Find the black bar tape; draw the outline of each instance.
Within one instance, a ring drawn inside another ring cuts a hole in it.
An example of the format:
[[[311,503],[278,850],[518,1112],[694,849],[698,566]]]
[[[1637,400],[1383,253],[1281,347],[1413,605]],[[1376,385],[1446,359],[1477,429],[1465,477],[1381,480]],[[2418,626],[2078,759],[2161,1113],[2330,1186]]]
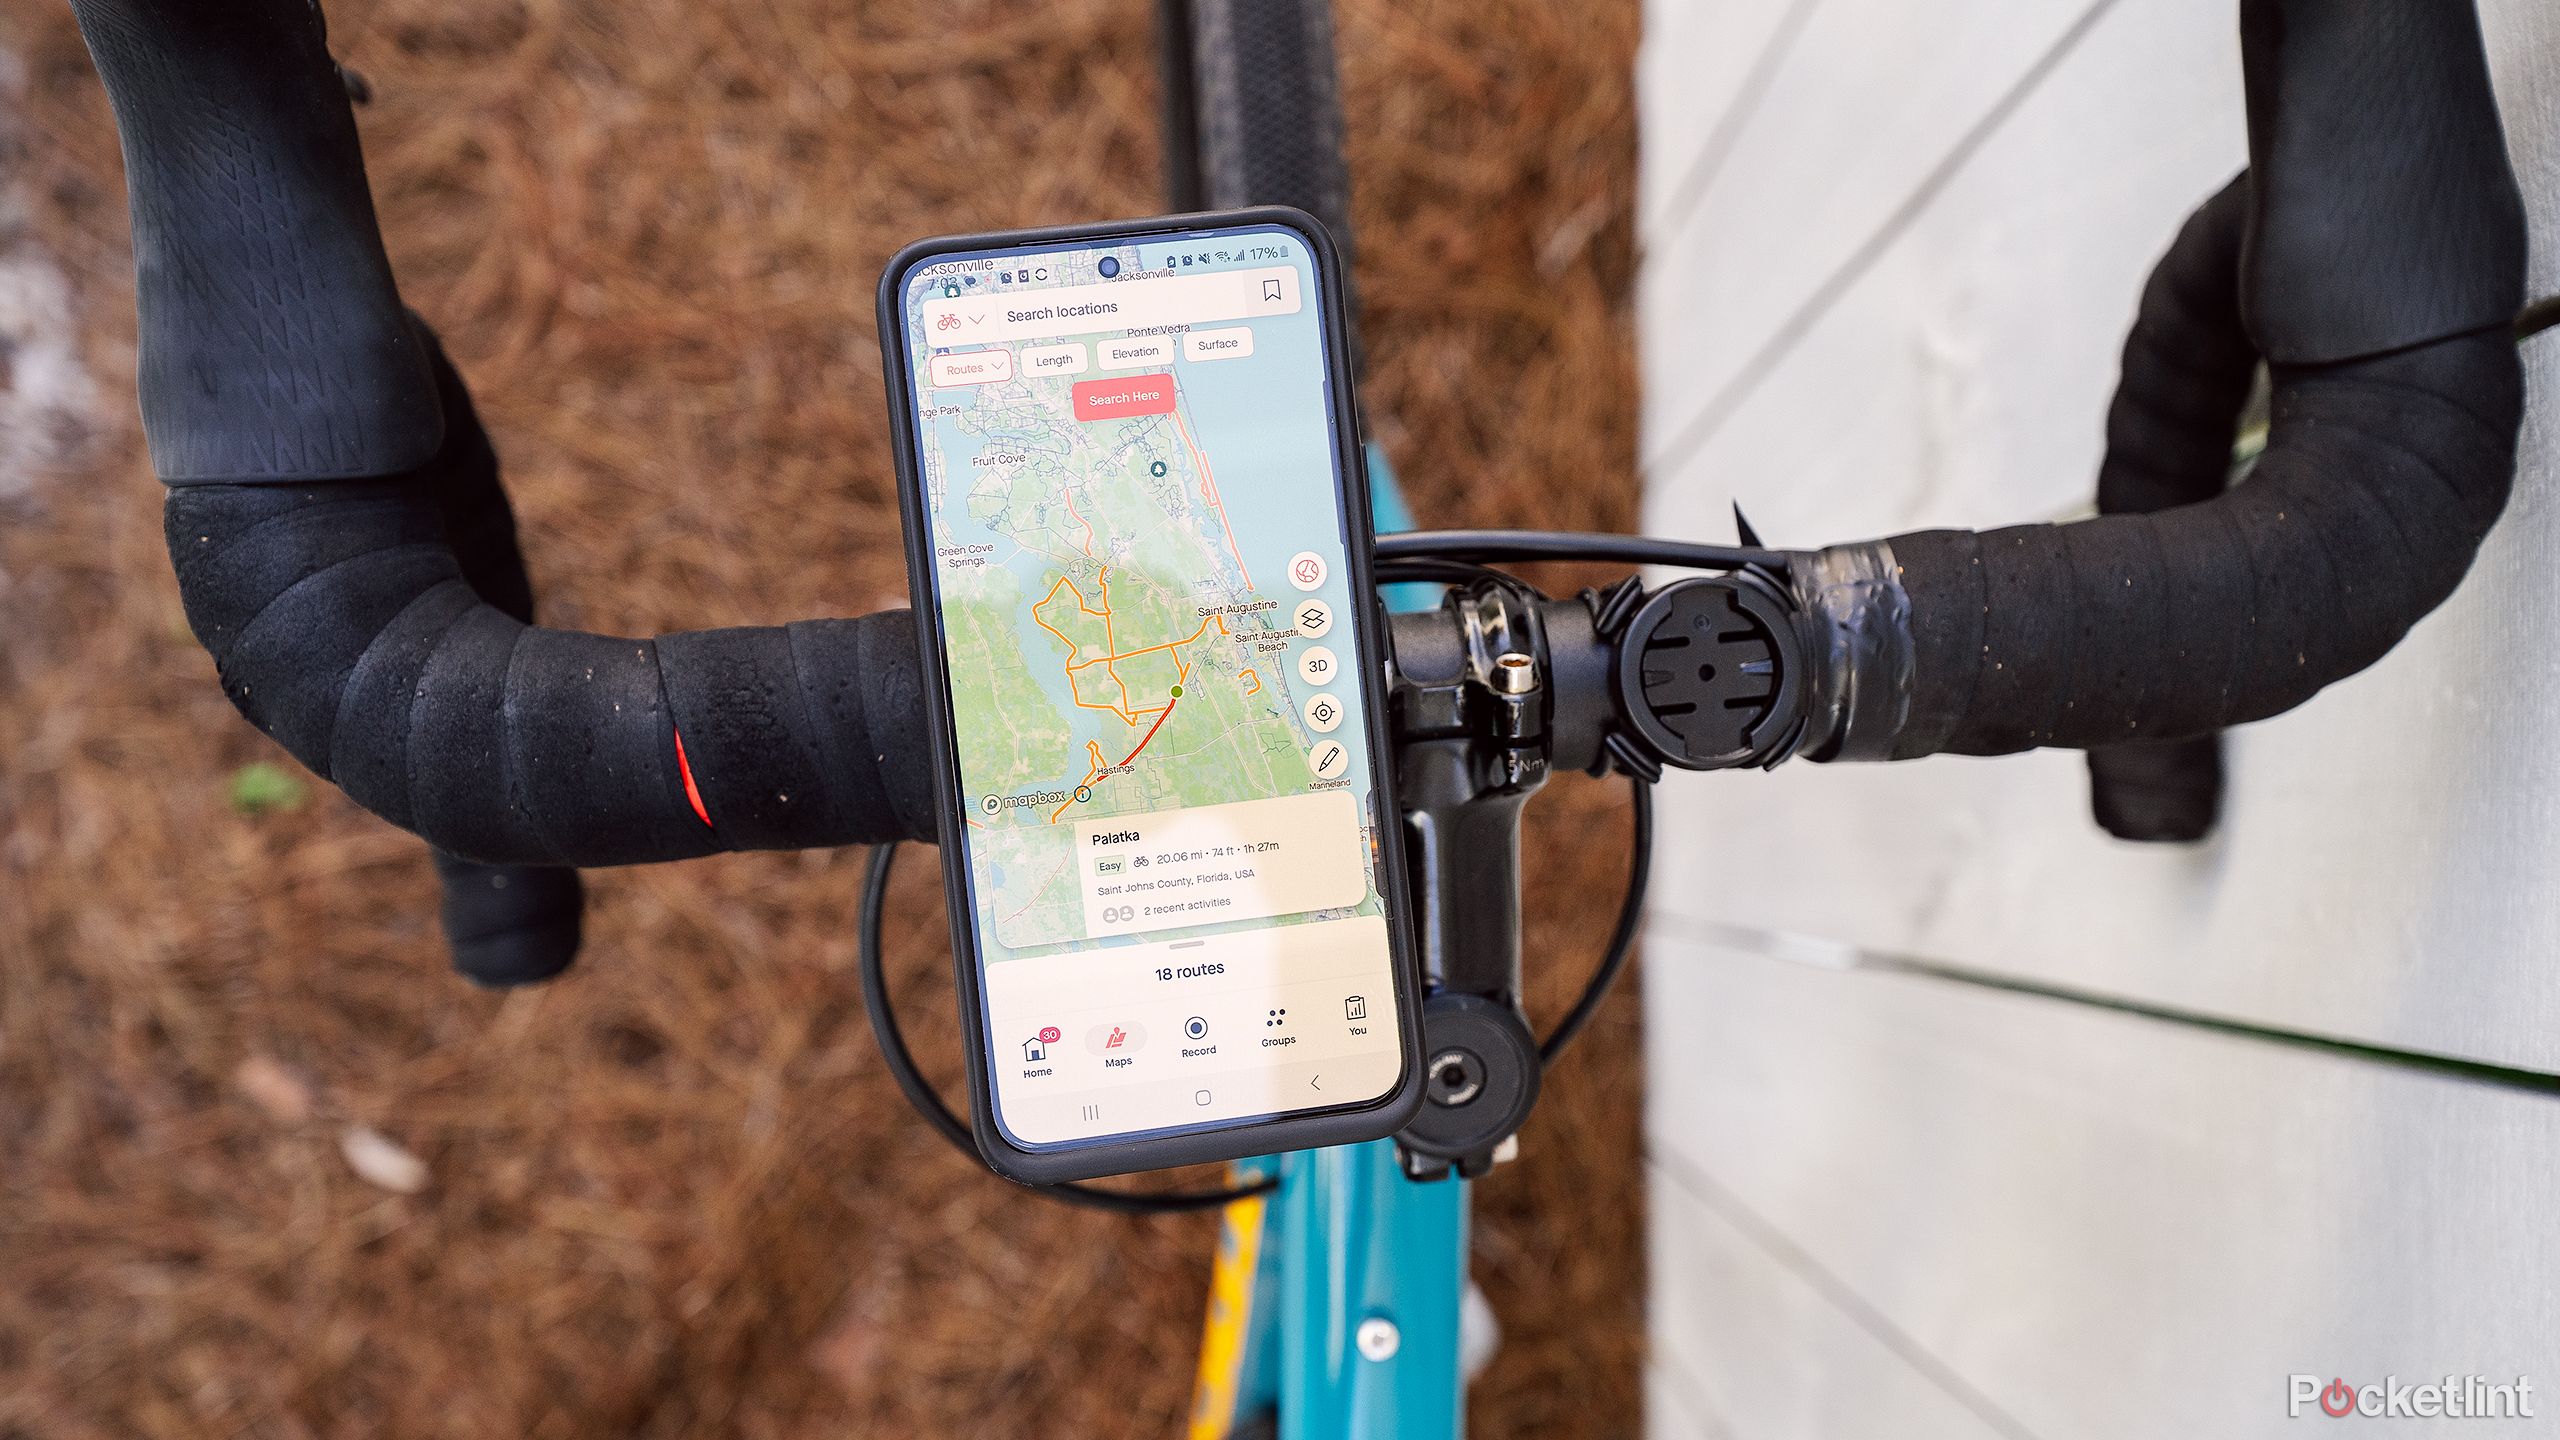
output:
[[[446,443],[433,463],[410,475],[377,480],[173,487],[167,501],[167,536],[191,625],[214,657],[226,691],[249,719],[364,806],[455,854],[493,863],[586,866],[675,859],[727,850],[833,845],[930,836],[933,822],[912,617],[900,610],[864,618],[627,639],[529,626],[484,601],[465,577],[442,528],[450,498],[495,490],[496,468],[474,415],[449,377]],[[679,732],[704,810],[696,811],[675,757]]]
[[[734,849],[863,843],[930,836],[934,821],[911,615],[626,640],[536,627],[495,458],[459,379],[400,305],[375,225],[347,100],[311,0],[77,0],[75,7],[117,114],[132,192],[141,315],[141,397],[156,468],[171,485],[164,521],[188,616],[242,713],[355,800],[453,855],[496,866],[570,866],[664,860]],[[446,869],[465,884],[447,911],[463,936],[483,939],[496,876]],[[561,903],[559,878],[526,882]]]
[[[2120,379],[2107,418],[2107,448],[2096,490],[2101,514],[2150,513],[2213,499],[2225,490],[2238,425],[2259,359],[2240,316],[2239,270],[2252,199],[2245,173],[2193,213],[2152,273],[2124,347]],[[2123,840],[2190,843],[2209,834],[2219,815],[2223,775],[2220,738],[2210,735],[2096,746],[2087,753],[2092,814],[2103,829]]]
[[[2098,478],[2097,499],[2101,514],[2150,513],[2215,498],[2225,490],[2237,426],[2260,358],[2240,318],[2238,272],[2252,196],[2245,172],[2195,211],[2151,273],[2123,349],[2120,378],[2106,420],[2107,448]]]
[[[2525,392],[2509,325],[2522,300],[2523,224],[2472,6],[2444,0],[2371,0],[2351,6],[2244,0],[2243,46],[2251,109],[2250,221],[2241,250],[2241,312],[2252,347],[2271,358],[2272,420],[2268,445],[2249,481],[2224,494],[2149,513],[1984,532],[1930,531],[1847,549],[1864,559],[1887,555],[1898,585],[1871,586],[1872,619],[1898,608],[1908,623],[1868,648],[1912,677],[1902,723],[1808,739],[1807,754],[1893,759],[2188,738],[2278,713],[2376,660],[2457,586],[2509,496]],[[2117,446],[2161,402],[2149,364],[2128,363],[2137,394],[2110,423]],[[2314,121],[2354,112],[2336,153],[2324,148]],[[2219,404],[2215,381],[2198,388],[2195,405]],[[2234,363],[2219,341],[2206,370]]]
[[[2245,0],[2239,9],[2255,208],[2242,273],[2242,308],[2258,348],[2272,363],[2315,364],[2369,356],[2510,323],[2523,303],[2526,238],[2523,203],[2506,151],[2475,6],[2460,0]]]
[[[351,111],[325,43],[319,7],[304,0],[74,0],[73,7],[115,108],[126,166],[137,264],[141,412],[157,472],[166,483],[245,482],[389,474],[414,469],[436,451],[440,431],[426,357],[397,299],[366,183]]]
[[[487,865],[434,850],[434,864],[443,888],[440,917],[457,970],[475,983],[492,988],[521,985],[554,978],[575,958],[581,939],[582,891],[575,869],[546,866]]]
[[[2092,816],[2105,832],[2124,840],[2158,843],[2191,843],[2209,836],[2219,819],[2224,772],[2221,738],[2212,735],[2176,740],[2139,742],[2090,750]]]
[[[431,851],[441,888],[440,920],[455,968],[474,983],[490,987],[523,985],[555,978],[575,960],[582,938],[583,888],[573,868],[486,864],[441,850]],[[497,475],[497,460],[478,425],[457,437],[456,472],[494,482],[446,484],[436,491],[443,531],[466,583],[482,602],[529,626],[535,620],[534,597],[511,506]],[[411,317],[432,350],[440,413],[469,413],[471,400],[424,321]]]
[[[2074,747],[2192,736],[2280,713],[2377,659],[2459,582],[2509,492],[2523,392],[2516,356],[2503,328],[2401,354],[2341,366],[2276,369],[2270,444],[2250,481],[2216,500],[2157,513],[1988,532],[1928,532],[1891,539],[1911,617],[1913,693],[1906,725],[1886,750],[1891,759],[1938,753],[2002,754],[2043,745]]]

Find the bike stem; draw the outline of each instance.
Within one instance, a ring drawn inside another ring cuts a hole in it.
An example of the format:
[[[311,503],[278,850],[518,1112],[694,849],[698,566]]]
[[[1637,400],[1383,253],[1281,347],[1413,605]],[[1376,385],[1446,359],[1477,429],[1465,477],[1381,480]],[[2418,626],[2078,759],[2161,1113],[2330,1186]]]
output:
[[[1491,571],[1452,587],[1437,609],[1388,616],[1391,719],[1417,947],[1424,969],[1425,1106],[1397,1139],[1405,1174],[1415,1180],[1481,1175],[1508,1154],[1539,1093],[1541,1053],[1525,1016],[1520,909],[1520,826],[1523,809],[1556,769],[1627,770],[1650,782],[1666,765],[1704,769],[1783,759],[1800,729],[1806,633],[1784,592],[1752,575],[1696,577],[1648,593],[1634,577],[1606,591],[1553,600],[1509,575]]]

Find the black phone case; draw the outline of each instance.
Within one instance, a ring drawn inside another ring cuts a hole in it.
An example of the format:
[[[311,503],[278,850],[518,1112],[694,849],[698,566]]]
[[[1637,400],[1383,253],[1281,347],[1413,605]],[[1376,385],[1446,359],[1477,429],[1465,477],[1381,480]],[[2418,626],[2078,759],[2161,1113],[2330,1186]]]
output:
[[[924,672],[941,855],[965,1034],[973,1129],[981,1155],[994,1171],[1023,1183],[1042,1184],[1384,1138],[1402,1128],[1419,1108],[1423,1092],[1421,984],[1411,937],[1402,825],[1397,805],[1384,673],[1385,633],[1370,572],[1374,539],[1338,254],[1320,222],[1297,208],[1270,206],[1131,221],[935,237],[906,246],[886,265],[878,292],[879,321],[910,584]],[[963,809],[929,534],[910,385],[911,359],[901,297],[906,276],[921,263],[949,253],[1080,240],[1140,239],[1236,225],[1277,225],[1299,234],[1313,251],[1325,324],[1349,581],[1352,595],[1371,600],[1347,605],[1361,683],[1373,781],[1373,821],[1403,1051],[1400,1078],[1386,1097],[1371,1103],[1172,1135],[1119,1139],[1034,1151],[1016,1147],[996,1128],[968,865],[960,845]]]

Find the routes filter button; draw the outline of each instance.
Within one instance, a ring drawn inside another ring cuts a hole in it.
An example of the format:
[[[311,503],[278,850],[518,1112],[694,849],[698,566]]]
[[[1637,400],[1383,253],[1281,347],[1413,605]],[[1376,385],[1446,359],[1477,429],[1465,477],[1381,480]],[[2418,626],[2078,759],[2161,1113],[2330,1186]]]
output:
[[[1288,567],[1289,579],[1294,586],[1302,591],[1314,591],[1323,585],[1328,573],[1328,568],[1324,557],[1312,551],[1302,551],[1291,558]]]

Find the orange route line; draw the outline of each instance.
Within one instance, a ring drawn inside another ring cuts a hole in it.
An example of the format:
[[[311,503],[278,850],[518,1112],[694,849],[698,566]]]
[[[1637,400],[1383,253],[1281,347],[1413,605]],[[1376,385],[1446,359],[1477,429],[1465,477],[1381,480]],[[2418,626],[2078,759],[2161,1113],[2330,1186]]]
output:
[[[1107,608],[1097,611],[1087,604],[1070,579],[1060,576],[1046,595],[1030,609],[1035,623],[1066,645],[1070,654],[1067,668],[1070,672],[1083,666],[1074,662],[1074,656],[1082,649],[1078,642],[1047,622],[1038,612],[1053,601],[1057,593],[1062,589],[1071,595],[1082,613],[1106,619],[1106,634],[1109,634],[1109,614],[1107,606],[1107,567],[1103,572]],[[1087,708],[1114,710],[1126,719],[1130,713],[1124,707],[1096,706],[1077,698],[1077,703]],[[1097,663],[1089,661],[1082,664]]]
[[[1189,637],[1127,652],[1118,652],[1114,611],[1109,594],[1109,569],[1106,565],[1096,576],[1102,602],[1099,610],[1090,605],[1068,577],[1060,576],[1031,612],[1036,623],[1067,647],[1066,675],[1071,699],[1078,707],[1106,711],[1134,726],[1139,718],[1153,713],[1154,722],[1117,768],[1102,766],[1097,745],[1088,740],[1088,774],[1074,789],[1085,789],[1105,778],[1105,768],[1127,769],[1161,729],[1179,700],[1171,697],[1161,709],[1132,709],[1126,680],[1117,673],[1117,661],[1169,650],[1200,640],[1214,621],[1222,635],[1233,636],[1222,615],[1207,616]],[[1072,597],[1081,613],[1104,620],[1107,654],[1078,662],[1081,644],[1047,622],[1039,613],[1063,589]],[[1252,582],[1205,456],[1191,435],[1179,409],[1173,414],[1180,434],[1202,476],[1201,495],[1217,514],[1232,554],[1249,588]],[[1076,689],[1074,672],[1100,664],[1121,691],[1121,705],[1085,703]],[[1068,497],[1063,497],[1070,512],[1086,530],[1085,548],[1089,558],[1093,529]],[[1177,657],[1177,687],[1187,682],[1193,666]],[[1049,818],[1054,823],[1074,802],[1072,798],[1056,807]]]
[[[1073,658],[1082,649],[1078,642],[1046,621],[1040,612],[1062,589],[1072,596],[1081,612],[1105,619],[1107,641],[1112,634],[1106,569],[1100,574],[1107,603],[1099,611],[1088,605],[1068,577],[1059,577],[1045,596],[1031,608],[1035,623],[1067,647],[1070,656],[1065,668],[1072,700],[1077,706],[1112,713],[1133,727],[1144,716],[1161,714],[1157,708],[1134,708],[1129,701],[1125,679],[1116,675],[1115,661],[1196,642],[1214,622],[1223,634],[1231,634],[1222,615],[1206,616],[1191,637],[1138,650],[1078,661]],[[1083,701],[1075,686],[1075,672],[1098,664],[1105,665],[1106,672],[1120,687],[1123,697],[1119,705]],[[1180,661],[1177,684],[1188,676],[1190,665]]]
[[[1162,728],[1179,702],[1178,698],[1170,699],[1138,743],[1114,769],[1127,769]],[[1101,767],[1090,767],[1087,778],[1075,788],[1084,788],[1106,778],[1101,772]],[[1050,818],[1053,823],[1075,801],[1071,798],[1053,811]],[[1187,678],[1190,668],[1186,663],[1181,670],[1181,676]],[[1089,754],[1093,751],[1093,742],[1088,741]]]
[[[1085,740],[1085,778],[1075,782],[1075,789],[1081,789],[1103,778],[1103,748],[1091,740]],[[1067,798],[1057,803],[1057,810],[1050,811],[1050,821],[1054,826],[1058,817],[1068,811],[1068,805],[1075,805],[1075,795],[1071,791]],[[1162,725],[1162,720],[1157,720],[1157,725]],[[1149,730],[1150,736],[1156,730]]]
[[[1179,640],[1128,652],[1083,661],[1067,666],[1072,671],[1108,662],[1127,659],[1161,650],[1167,650],[1191,643],[1201,638],[1214,621],[1223,634],[1229,634],[1221,614],[1205,618],[1192,635]],[[1182,667],[1186,674],[1189,667],[1186,662]]]
[[[1085,529],[1085,537],[1082,548],[1089,559],[1092,555],[1092,546],[1094,538],[1094,531],[1089,521],[1078,512],[1073,502],[1071,492],[1061,489],[1061,497],[1070,513]]]
[[[1178,701],[1177,697],[1169,700],[1140,741],[1114,769],[1127,769],[1149,744],[1170,716]],[[1075,788],[1082,789],[1106,779],[1105,768],[1099,764],[1100,754],[1095,742],[1088,740],[1089,773]],[[1181,662],[1176,685],[1186,682],[1192,667],[1188,662]],[[1074,801],[1072,797],[1051,812],[1050,820],[1053,824]]]
[[[1102,593],[1102,615],[1106,628],[1106,647],[1108,651],[1117,651],[1117,645],[1108,584],[1108,568],[1096,577]],[[1121,692],[1121,712],[1125,718],[1130,713],[1130,700],[1125,680],[1118,675],[1112,662],[1106,655],[1105,664],[1106,672],[1119,687]],[[1072,690],[1072,675],[1069,683]]]

